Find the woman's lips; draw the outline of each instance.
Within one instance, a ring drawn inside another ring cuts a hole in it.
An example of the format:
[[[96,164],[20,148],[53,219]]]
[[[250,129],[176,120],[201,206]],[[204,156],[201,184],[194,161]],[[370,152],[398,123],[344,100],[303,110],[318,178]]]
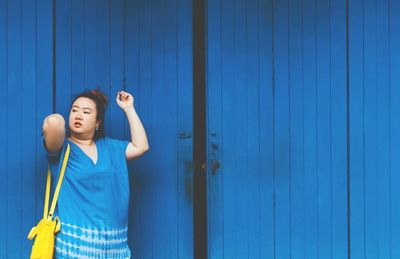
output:
[[[75,122],[74,125],[76,127],[80,127],[83,125],[79,122]]]

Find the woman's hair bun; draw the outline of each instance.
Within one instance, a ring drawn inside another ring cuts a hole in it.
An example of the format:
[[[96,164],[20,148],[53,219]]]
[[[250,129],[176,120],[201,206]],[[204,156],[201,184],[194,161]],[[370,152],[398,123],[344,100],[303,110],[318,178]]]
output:
[[[93,90],[88,91],[95,96],[99,101],[103,103],[103,104],[105,107],[108,103],[108,99],[106,95],[104,93],[97,89],[93,89]]]

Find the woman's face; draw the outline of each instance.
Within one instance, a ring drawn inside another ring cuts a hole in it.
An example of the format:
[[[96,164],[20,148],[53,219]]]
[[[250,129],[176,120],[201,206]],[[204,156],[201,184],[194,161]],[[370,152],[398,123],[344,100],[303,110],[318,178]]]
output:
[[[70,130],[72,135],[79,137],[85,138],[92,138],[94,135],[96,126],[98,125],[97,120],[96,122],[97,111],[95,102],[88,98],[84,97],[80,97],[73,103],[70,112],[69,120],[69,124]]]

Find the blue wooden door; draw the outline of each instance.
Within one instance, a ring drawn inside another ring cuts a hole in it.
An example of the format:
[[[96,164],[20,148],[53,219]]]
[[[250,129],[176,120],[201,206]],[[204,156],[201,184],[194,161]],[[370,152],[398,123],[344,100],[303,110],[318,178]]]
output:
[[[207,31],[208,138],[208,238],[209,258],[347,258],[348,254],[347,123],[347,100],[346,1],[295,0],[291,1],[253,0],[208,1]]]
[[[398,2],[389,0],[320,1],[312,0],[275,1],[271,0],[239,1],[229,3],[225,1],[209,1],[207,18],[208,30],[207,38],[208,134],[208,236],[209,258],[400,258],[400,206],[396,198],[399,193],[399,168],[400,126],[398,117],[400,113],[399,71],[400,67]]]
[[[193,234],[192,155],[192,138],[183,137],[192,135],[192,86],[191,1],[183,1],[171,3],[165,0],[143,1],[101,0],[75,1],[73,0],[56,2],[56,86],[55,96],[56,110],[67,116],[72,96],[87,88],[99,87],[109,96],[110,104],[105,118],[107,135],[121,139],[130,139],[129,127],[124,114],[115,102],[116,91],[123,90],[133,93],[135,100],[135,106],[147,132],[151,150],[141,158],[129,163],[129,168],[131,187],[128,242],[134,258],[193,258]]]

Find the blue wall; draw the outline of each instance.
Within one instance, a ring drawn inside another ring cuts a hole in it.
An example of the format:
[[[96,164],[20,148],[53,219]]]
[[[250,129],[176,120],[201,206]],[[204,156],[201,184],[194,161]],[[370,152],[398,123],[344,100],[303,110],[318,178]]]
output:
[[[354,0],[347,1],[323,0],[246,0],[227,1],[208,1],[207,66],[207,103],[209,163],[220,162],[220,169],[210,169],[208,175],[208,236],[209,258],[349,258],[399,258],[400,207],[396,200],[399,188],[399,122],[399,82],[398,73],[400,62],[398,18],[400,7],[396,1]]]
[[[400,258],[400,206],[396,198],[400,193],[399,179],[400,161],[397,157],[400,153],[399,91],[400,50],[399,3],[392,0],[281,0],[215,0],[207,2],[206,33],[207,57],[207,152],[208,252],[209,258],[372,258]],[[42,214],[46,165],[40,134],[43,120],[49,113],[58,112],[67,117],[70,102],[74,95],[86,88],[98,87],[109,95],[111,102],[106,117],[106,131],[111,138],[130,139],[127,120],[114,102],[115,92],[122,88],[134,94],[137,109],[148,134],[151,150],[140,160],[129,162],[131,191],[129,244],[135,258],[193,258],[193,143],[192,136],[192,1],[142,0],[129,1],[117,0],[54,1],[44,0],[0,0],[0,178],[0,224],[3,236],[0,242],[0,258],[27,258],[32,244],[25,237]]]
[[[10,1],[0,0],[0,97],[1,101],[0,112],[0,204],[0,227],[3,234],[0,241],[0,258],[26,258],[30,251],[31,242],[26,239],[29,230],[36,222],[35,217],[43,213],[44,188],[46,168],[40,139],[41,127],[44,116],[52,111],[52,36],[52,2],[47,0],[27,1]]]

